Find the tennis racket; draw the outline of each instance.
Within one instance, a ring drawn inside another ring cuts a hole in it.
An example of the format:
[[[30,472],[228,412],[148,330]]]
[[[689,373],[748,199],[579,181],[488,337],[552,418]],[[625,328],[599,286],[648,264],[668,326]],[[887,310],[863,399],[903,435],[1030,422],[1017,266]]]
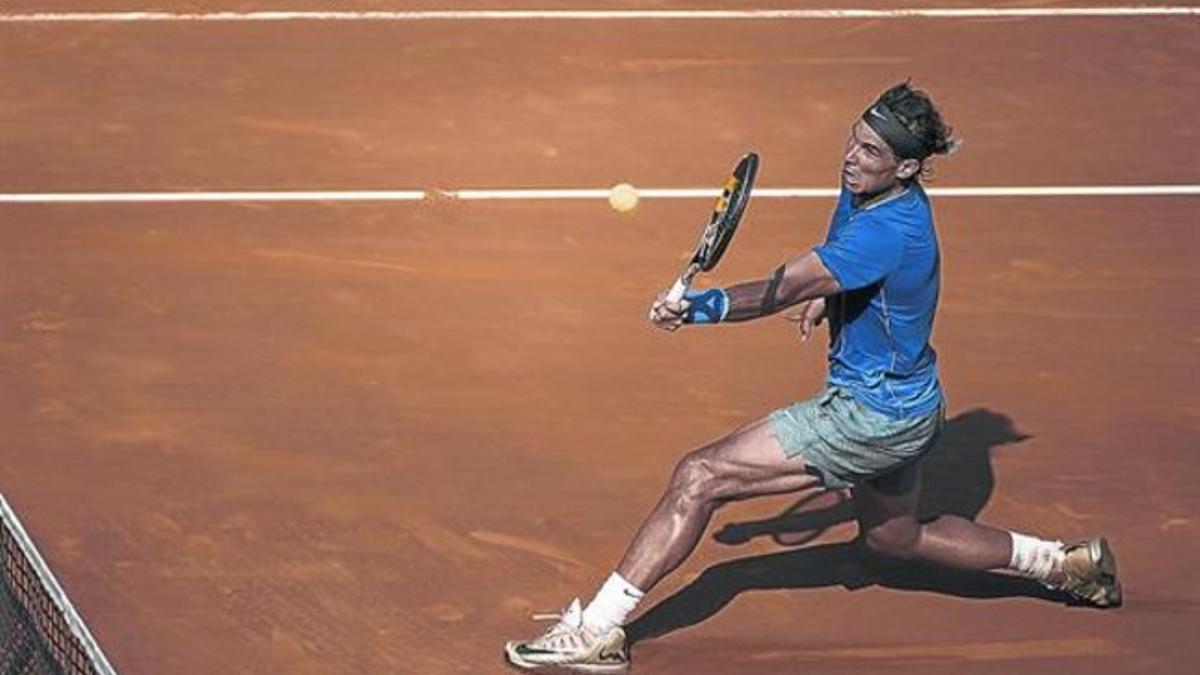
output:
[[[703,228],[699,242],[693,255],[665,297],[668,302],[679,303],[699,272],[712,270],[717,264],[728,246],[747,207],[759,164],[757,153],[749,152],[741,159],[725,182],[720,196],[708,221]]]

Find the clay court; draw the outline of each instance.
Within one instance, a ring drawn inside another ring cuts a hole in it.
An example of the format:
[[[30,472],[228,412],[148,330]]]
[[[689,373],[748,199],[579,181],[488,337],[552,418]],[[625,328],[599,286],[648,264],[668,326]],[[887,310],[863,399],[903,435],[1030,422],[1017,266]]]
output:
[[[695,556],[650,595],[631,631],[635,672],[658,673],[1174,673],[1188,671],[1200,608],[1200,467],[1195,456],[1200,417],[1199,183],[1200,15],[1028,18],[0,21],[0,484],[115,668],[127,674],[503,673],[502,642],[536,633],[530,612],[556,610],[606,577],[683,452],[821,387],[826,332],[804,345],[784,319],[665,333],[646,323],[646,307],[685,261],[712,199],[644,199],[632,213],[615,213],[602,198],[463,200],[446,195],[460,189],[596,189],[627,181],[645,188],[715,188],[738,155],[758,151],[760,188],[834,188],[847,126],[881,89],[910,76],[933,96],[965,142],[962,152],[936,163],[932,187],[1175,186],[1161,194],[934,197],[944,264],[935,338],[950,424],[927,469],[927,507],[1064,540],[1104,532],[1119,553],[1127,603],[1115,612],[1072,607],[1018,578],[912,569],[881,573],[858,562],[850,507],[833,492],[807,502],[790,495],[723,508]],[[824,236],[833,198],[755,198],[734,244],[706,285],[759,277]],[[22,195],[253,191],[425,191],[425,198],[86,202],[14,199]],[[150,9],[183,12],[278,10],[267,2],[79,2],[70,12]],[[337,2],[338,10],[446,9],[424,3]],[[674,1],[589,3],[588,8],[689,9],[695,4]],[[62,10],[61,3],[13,0],[0,17]],[[454,10],[528,8],[484,0],[455,3]],[[765,1],[754,8],[827,8],[830,3]],[[325,11],[331,4],[305,0],[286,9]],[[913,1],[905,7],[971,6]],[[559,0],[535,8],[576,8]]]

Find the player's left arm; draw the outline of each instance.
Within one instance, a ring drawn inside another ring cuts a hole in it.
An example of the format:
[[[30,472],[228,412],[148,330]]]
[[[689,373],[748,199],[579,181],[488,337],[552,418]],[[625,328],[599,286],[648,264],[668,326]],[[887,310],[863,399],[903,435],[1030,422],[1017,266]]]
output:
[[[769,315],[787,307],[806,301],[867,287],[880,282],[900,265],[906,248],[906,241],[899,227],[886,221],[874,220],[868,215],[831,237],[827,242],[793,258],[778,269],[771,278],[737,285],[728,289],[729,309],[722,318],[728,321],[747,320]]]
[[[651,320],[660,328],[673,331],[685,324],[745,321],[770,315],[801,302],[866,287],[879,282],[900,265],[906,246],[904,237],[897,227],[865,217],[813,249],[793,257],[767,278],[740,283],[730,287],[688,291],[681,303],[667,303],[661,295],[651,310]]]
[[[813,299],[822,298],[839,293],[841,289],[837,280],[826,267],[820,257],[810,250],[792,258],[776,269],[770,277],[736,284],[726,289],[729,299],[729,308],[724,321],[745,321],[772,315],[784,309]]]
[[[841,292],[839,283],[815,252],[809,251],[792,258],[782,265],[769,277],[740,283],[726,288],[715,288],[704,290],[690,290],[680,303],[670,303],[662,293],[651,308],[651,320],[658,327],[672,332],[687,323],[711,323],[731,321],[745,321],[770,315],[796,304]]]

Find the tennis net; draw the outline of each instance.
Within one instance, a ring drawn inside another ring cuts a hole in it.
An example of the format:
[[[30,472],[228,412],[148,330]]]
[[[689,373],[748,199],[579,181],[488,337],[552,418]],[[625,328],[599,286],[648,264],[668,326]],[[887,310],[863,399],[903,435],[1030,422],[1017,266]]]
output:
[[[0,675],[117,675],[44,561],[5,498],[0,494]]]

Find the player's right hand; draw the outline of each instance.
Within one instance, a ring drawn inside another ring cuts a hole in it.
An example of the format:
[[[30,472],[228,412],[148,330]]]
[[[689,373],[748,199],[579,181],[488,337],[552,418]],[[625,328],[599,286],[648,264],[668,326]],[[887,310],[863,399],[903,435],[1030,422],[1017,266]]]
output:
[[[657,297],[650,308],[649,317],[651,322],[655,327],[672,332],[676,330],[683,325],[690,302],[685,299],[678,302],[670,302],[666,299],[667,291],[663,291]]]
[[[818,326],[826,317],[826,302],[824,298],[817,298],[800,304],[797,311],[790,312],[784,316],[785,319],[798,324],[798,328],[802,341],[806,341],[811,337],[814,327]]]

